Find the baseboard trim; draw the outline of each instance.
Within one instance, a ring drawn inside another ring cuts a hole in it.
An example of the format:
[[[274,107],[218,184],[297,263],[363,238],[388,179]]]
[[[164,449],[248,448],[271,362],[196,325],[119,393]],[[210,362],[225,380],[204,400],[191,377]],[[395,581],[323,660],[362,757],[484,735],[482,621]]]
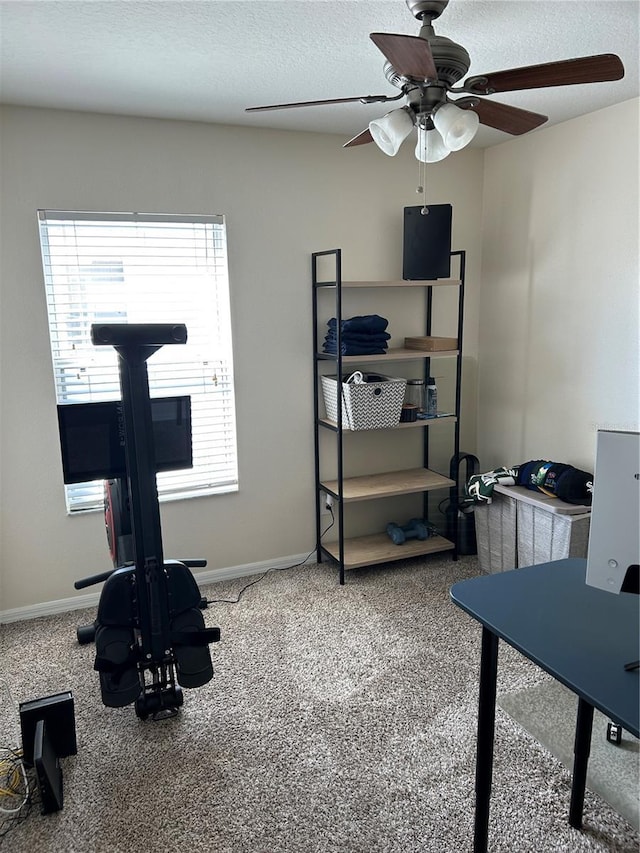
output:
[[[0,611],[0,624],[33,619],[97,606],[101,591],[101,587],[97,591],[64,599],[49,601],[23,607]],[[299,565],[307,561],[315,560],[315,551],[312,555],[306,554],[293,555],[268,561],[264,561],[230,567],[194,572],[194,576],[201,587],[209,584],[262,573],[271,569],[280,570]]]

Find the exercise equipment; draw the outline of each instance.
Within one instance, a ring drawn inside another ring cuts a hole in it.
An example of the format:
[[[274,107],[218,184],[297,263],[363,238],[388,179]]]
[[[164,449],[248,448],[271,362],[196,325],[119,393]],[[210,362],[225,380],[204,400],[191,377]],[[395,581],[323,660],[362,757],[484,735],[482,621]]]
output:
[[[413,518],[407,524],[402,527],[394,522],[390,522],[385,529],[394,544],[401,545],[406,541],[411,539],[426,540],[430,535],[430,530],[428,525],[423,519],[417,518]]]
[[[131,523],[130,503],[126,478],[104,480],[104,509],[106,536],[110,554],[113,565],[113,569],[75,582],[74,587],[79,590],[107,580],[116,569],[134,565],[133,537]],[[81,646],[95,641],[96,621],[88,625],[79,626],[76,631],[77,639]],[[190,568],[206,568],[207,562],[203,559],[189,559],[181,558],[179,561]],[[199,609],[206,609],[207,605],[206,599],[201,598],[198,604]]]
[[[147,368],[147,360],[164,344],[186,344],[187,330],[183,324],[97,324],[90,327],[93,345],[112,345],[118,354],[127,473],[125,494],[123,484],[107,486],[110,499],[105,517],[114,569],[76,582],[76,590],[104,581],[95,623],[78,629],[78,642],[96,641],[95,668],[99,673],[102,701],[107,707],[122,707],[134,702],[138,718],[174,716],[183,702],[182,688],[196,688],[210,681],[213,676],[209,644],[220,639],[220,628],[206,628],[201,610],[204,601],[189,567],[207,565],[205,560],[165,560],[163,553]],[[127,555],[131,561],[119,563]]]

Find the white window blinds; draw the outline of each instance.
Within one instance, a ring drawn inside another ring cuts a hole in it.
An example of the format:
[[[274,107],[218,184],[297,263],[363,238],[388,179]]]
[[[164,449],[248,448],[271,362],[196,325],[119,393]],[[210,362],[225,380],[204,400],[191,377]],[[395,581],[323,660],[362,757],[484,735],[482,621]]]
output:
[[[157,474],[159,498],[187,497],[237,489],[237,461],[232,349],[225,222],[223,216],[200,216],[88,213],[43,210],[38,213],[57,403],[78,403],[120,399],[118,356],[113,348],[92,346],[89,331],[92,323],[186,323],[188,344],[162,347],[147,362],[151,397],[191,395],[193,442],[193,469]],[[102,481],[65,486],[69,512],[103,507]]]

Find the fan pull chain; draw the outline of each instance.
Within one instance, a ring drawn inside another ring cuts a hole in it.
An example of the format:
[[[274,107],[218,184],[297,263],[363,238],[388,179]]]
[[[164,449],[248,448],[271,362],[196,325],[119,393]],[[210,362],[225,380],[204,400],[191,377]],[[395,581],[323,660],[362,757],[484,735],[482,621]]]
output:
[[[418,157],[418,184],[416,188],[416,194],[424,194],[424,188],[422,174],[422,170],[423,164]]]
[[[426,133],[419,134],[419,137],[423,142],[423,150],[420,152],[422,156],[418,157],[418,185],[416,189],[416,192],[423,195],[423,205],[420,211],[422,215],[427,215],[429,211],[426,205],[426,187],[427,177],[426,150],[427,148]]]

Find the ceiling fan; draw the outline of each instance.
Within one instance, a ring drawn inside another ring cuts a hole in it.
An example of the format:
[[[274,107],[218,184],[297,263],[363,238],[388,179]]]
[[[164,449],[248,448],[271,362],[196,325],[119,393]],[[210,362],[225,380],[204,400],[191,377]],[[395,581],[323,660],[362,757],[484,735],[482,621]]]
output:
[[[401,91],[395,96],[373,95],[251,107],[245,111],[251,112],[353,102],[367,104],[405,99],[404,105],[371,122],[367,128],[345,143],[344,148],[375,142],[386,154],[395,155],[403,141],[415,127],[419,133],[415,156],[423,162],[435,162],[468,144],[475,134],[480,123],[513,135],[520,135],[536,128],[548,120],[547,116],[484,98],[501,92],[618,80],[624,76],[624,67],[619,57],[613,54],[603,54],[517,68],[469,77],[460,85],[472,62],[465,48],[448,38],[434,33],[433,22],[447,7],[449,0],[405,0],[409,10],[422,23],[419,36],[371,32],[370,38],[386,58],[384,73],[387,81]]]

